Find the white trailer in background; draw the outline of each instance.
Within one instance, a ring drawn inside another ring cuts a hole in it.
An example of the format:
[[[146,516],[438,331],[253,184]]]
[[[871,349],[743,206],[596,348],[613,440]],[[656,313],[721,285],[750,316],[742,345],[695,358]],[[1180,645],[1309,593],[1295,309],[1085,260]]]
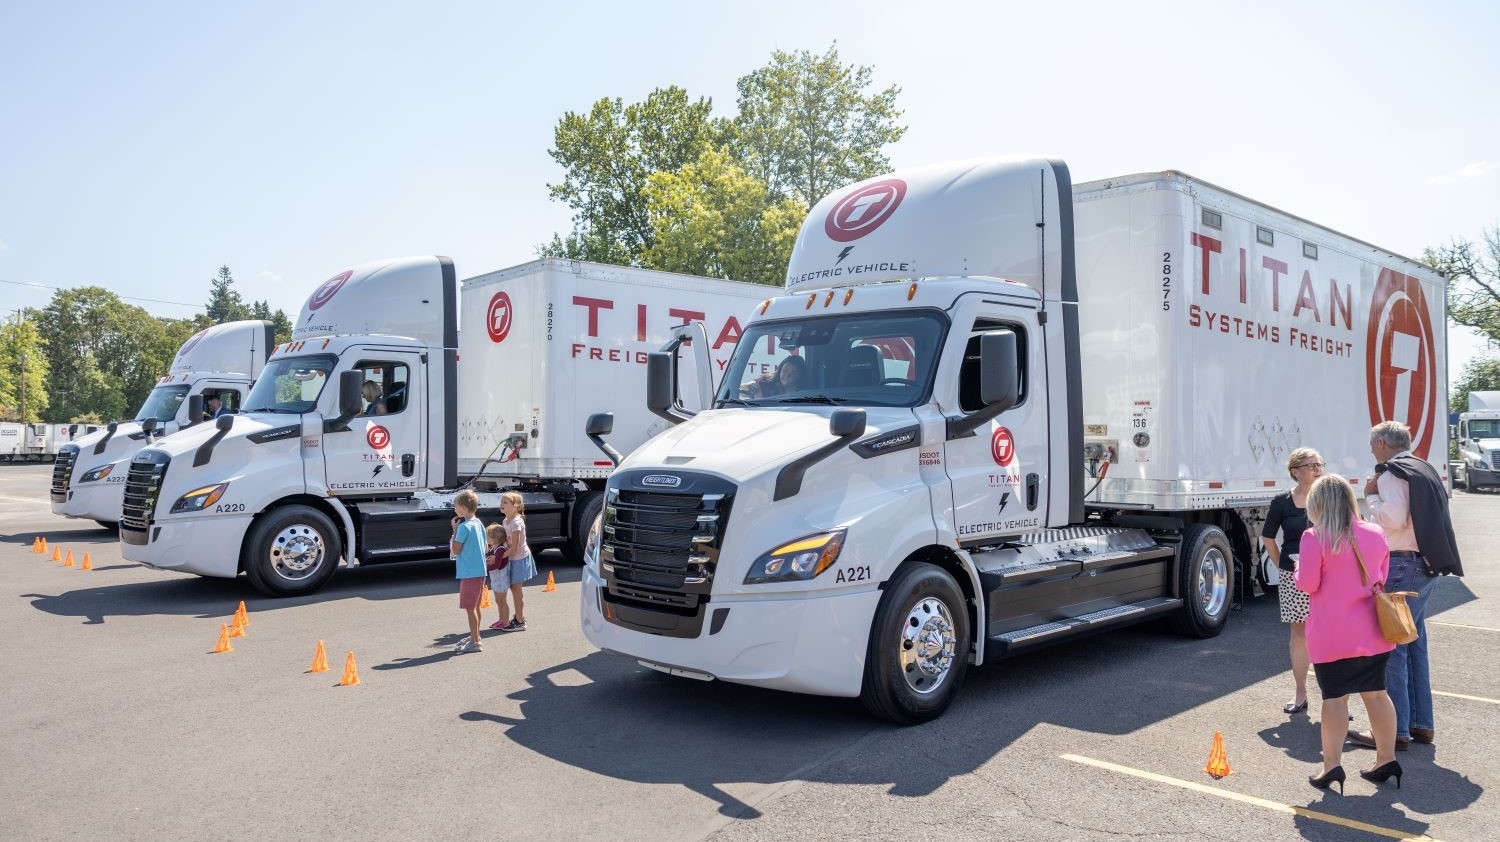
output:
[[[27,423],[5,422],[0,424],[0,462],[53,462],[61,449],[79,437],[98,430],[100,425],[72,423]]]
[[[109,423],[104,431],[92,432],[59,449],[52,480],[50,497],[52,512],[66,517],[92,520],[109,529],[118,528],[129,461],[135,453],[161,437],[205,421],[205,404],[209,397],[219,397],[225,410],[236,411],[263,367],[274,342],[274,327],[268,320],[247,320],[214,325],[191,336],[177,352],[167,374],[161,377],[132,420]]]
[[[752,307],[776,291],[762,286],[643,270],[548,259],[472,278],[459,287],[450,259],[419,257],[366,264],[335,275],[312,292],[297,321],[292,341],[276,350],[240,414],[178,433],[136,454],[130,466],[120,530],[124,557],[154,567],[223,578],[245,572],[255,586],[270,594],[304,594],[324,585],[342,558],[350,564],[448,557],[452,496],[466,484],[481,492],[481,518],[498,520],[498,492],[515,489],[525,497],[529,537],[534,547],[556,546],[580,559],[587,531],[602,509],[602,488],[610,466],[583,434],[584,416],[618,409],[625,442],[634,447],[665,426],[640,404],[648,354],[684,321],[703,324],[697,348],[726,364]],[[684,389],[710,377],[685,373]]]

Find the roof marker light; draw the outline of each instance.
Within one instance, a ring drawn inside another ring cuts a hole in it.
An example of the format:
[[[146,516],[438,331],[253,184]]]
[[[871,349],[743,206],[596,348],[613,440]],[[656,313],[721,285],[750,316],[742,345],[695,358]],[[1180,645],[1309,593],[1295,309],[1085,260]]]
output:
[[[331,337],[329,338],[325,338],[321,347],[322,349],[326,349],[331,341]]]
[[[809,296],[805,309],[810,309],[814,302],[816,298],[816,294],[812,292]]]
[[[769,306],[771,299],[766,299],[761,306],[759,315],[764,315]]]
[[[907,300],[909,301],[913,299],[917,290],[917,284],[914,280],[910,285],[907,296]]]
[[[847,290],[842,303],[846,306],[850,303],[853,295],[853,289],[851,288]]]
[[[825,308],[829,306],[834,296],[834,291],[830,289],[826,295],[824,304]]]

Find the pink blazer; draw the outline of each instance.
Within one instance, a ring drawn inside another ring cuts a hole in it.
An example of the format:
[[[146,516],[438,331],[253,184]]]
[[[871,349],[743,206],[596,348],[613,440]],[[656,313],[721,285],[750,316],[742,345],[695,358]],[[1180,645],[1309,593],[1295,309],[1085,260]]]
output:
[[[1302,534],[1295,578],[1296,587],[1309,595],[1310,609],[1306,625],[1307,648],[1312,663],[1326,663],[1347,658],[1374,655],[1391,651],[1395,645],[1386,641],[1380,631],[1372,591],[1374,583],[1385,581],[1389,565],[1389,549],[1382,530],[1378,525],[1360,522],[1354,525],[1355,540],[1368,577],[1363,585],[1353,551],[1345,543],[1332,553],[1326,552],[1314,526]]]

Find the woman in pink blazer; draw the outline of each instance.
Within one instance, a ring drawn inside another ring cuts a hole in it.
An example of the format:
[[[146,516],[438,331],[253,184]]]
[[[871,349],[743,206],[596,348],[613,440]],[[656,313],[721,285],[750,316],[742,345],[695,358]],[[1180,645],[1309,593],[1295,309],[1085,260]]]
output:
[[[1358,692],[1365,706],[1377,744],[1376,767],[1359,773],[1376,784],[1395,776],[1399,788],[1402,771],[1395,759],[1395,711],[1385,686],[1386,660],[1395,646],[1385,640],[1378,625],[1373,587],[1386,579],[1390,550],[1380,527],[1360,521],[1352,488],[1344,478],[1331,473],[1316,481],[1308,495],[1307,510],[1310,527],[1301,536],[1295,580],[1297,588],[1309,595],[1310,608],[1306,626],[1307,648],[1323,700],[1321,712],[1322,774],[1308,778],[1314,786],[1325,789],[1337,782],[1342,795],[1346,775],[1340,761],[1347,728],[1347,695]]]

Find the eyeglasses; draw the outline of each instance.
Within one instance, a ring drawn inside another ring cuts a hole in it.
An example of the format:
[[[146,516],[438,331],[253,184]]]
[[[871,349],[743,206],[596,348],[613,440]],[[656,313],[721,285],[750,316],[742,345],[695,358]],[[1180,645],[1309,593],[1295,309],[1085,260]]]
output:
[[[1308,463],[1304,463],[1292,466],[1293,469],[1310,468],[1316,469],[1320,471],[1324,469],[1326,463],[1320,462],[1312,462]]]

